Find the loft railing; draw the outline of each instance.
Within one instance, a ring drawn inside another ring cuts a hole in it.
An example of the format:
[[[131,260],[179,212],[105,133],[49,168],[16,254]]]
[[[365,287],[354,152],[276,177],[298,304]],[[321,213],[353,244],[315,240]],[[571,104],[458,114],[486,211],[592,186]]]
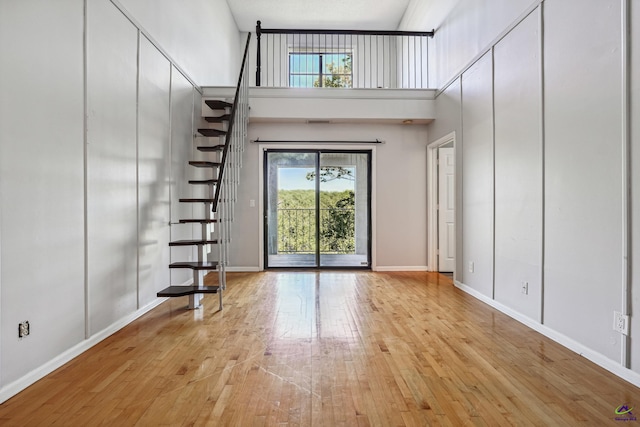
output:
[[[256,28],[257,53],[256,66],[256,86],[279,87],[336,87],[359,88],[429,88],[429,40],[435,32],[375,31],[347,30],[321,30],[265,29],[258,20]]]
[[[237,199],[240,176],[240,170],[242,166],[242,154],[245,148],[249,113],[248,95],[249,89],[249,83],[247,61],[251,36],[249,32],[247,39],[235,94],[230,114],[224,148],[222,153],[218,175],[218,183],[216,187],[212,209],[216,216],[218,229],[219,267],[218,269],[221,287],[226,289],[226,268],[229,258],[229,244],[231,240],[231,225],[234,219],[235,203]]]

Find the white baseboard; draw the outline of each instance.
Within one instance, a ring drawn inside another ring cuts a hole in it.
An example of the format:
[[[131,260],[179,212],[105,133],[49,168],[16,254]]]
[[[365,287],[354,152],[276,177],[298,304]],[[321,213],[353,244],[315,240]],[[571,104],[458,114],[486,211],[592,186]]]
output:
[[[458,281],[455,281],[455,286],[472,296],[476,298],[536,331],[589,360],[612,373],[638,387],[640,387],[640,374],[627,368],[603,355],[564,335],[498,302],[470,287]]]
[[[257,272],[261,271],[259,267],[257,266],[228,266],[226,269],[227,272]]]
[[[101,331],[88,338],[69,349],[53,359],[37,368],[15,381],[0,388],[0,404],[9,399],[52,372],[59,368],[81,354],[121,329],[159,305],[164,302],[168,298],[158,298],[147,305],[128,315]]]
[[[426,266],[376,266],[373,270],[375,271],[382,272],[405,271],[428,271],[428,267]]]

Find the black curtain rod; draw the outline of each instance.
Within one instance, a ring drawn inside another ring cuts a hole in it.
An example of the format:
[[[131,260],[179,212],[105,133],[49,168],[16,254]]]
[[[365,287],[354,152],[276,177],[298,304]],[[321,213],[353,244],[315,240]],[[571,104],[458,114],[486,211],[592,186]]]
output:
[[[345,144],[383,144],[384,142],[377,139],[373,141],[359,141],[337,140],[260,140],[259,138],[252,141],[252,142],[257,143],[298,143],[311,144],[315,143],[320,144],[332,143]]]

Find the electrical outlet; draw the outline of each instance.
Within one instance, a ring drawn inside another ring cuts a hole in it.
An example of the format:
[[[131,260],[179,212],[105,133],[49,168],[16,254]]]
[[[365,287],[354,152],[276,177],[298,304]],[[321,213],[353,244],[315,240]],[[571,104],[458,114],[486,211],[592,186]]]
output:
[[[474,271],[474,262],[472,261],[468,263],[468,271],[471,273],[475,272]]]
[[[30,333],[30,326],[28,321],[25,321],[18,324],[18,336],[19,338],[23,338],[29,335]]]
[[[625,315],[620,312],[614,311],[614,323],[613,328],[614,330],[628,336],[629,326],[629,316]]]
[[[529,285],[527,281],[523,281],[521,284],[521,293],[525,295],[528,295],[528,285]]]

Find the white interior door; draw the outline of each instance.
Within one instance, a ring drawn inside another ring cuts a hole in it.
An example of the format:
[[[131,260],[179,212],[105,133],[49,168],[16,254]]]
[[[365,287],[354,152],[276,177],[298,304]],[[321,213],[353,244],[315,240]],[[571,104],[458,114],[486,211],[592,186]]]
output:
[[[438,148],[438,207],[438,270],[441,272],[453,272],[455,267],[455,213],[454,209],[455,191],[455,185],[454,181],[455,171],[455,165],[454,148]]]

